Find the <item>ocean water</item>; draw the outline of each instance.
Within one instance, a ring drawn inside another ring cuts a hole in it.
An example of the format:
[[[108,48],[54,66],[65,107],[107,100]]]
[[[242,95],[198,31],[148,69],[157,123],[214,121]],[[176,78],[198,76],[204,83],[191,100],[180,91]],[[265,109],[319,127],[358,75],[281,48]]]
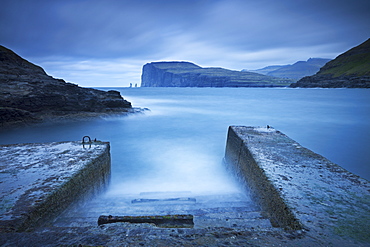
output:
[[[150,107],[151,112],[144,117],[143,122],[146,127],[143,131],[144,136],[151,136],[153,132],[159,139],[165,142],[168,148],[186,144],[218,161],[223,158],[228,125],[264,126],[269,125],[281,131],[304,146],[322,155],[352,172],[370,181],[370,90],[364,89],[329,89],[247,88],[126,88],[117,89],[136,106]],[[137,127],[142,127],[138,123]],[[156,136],[153,140],[157,140]]]
[[[124,117],[112,117],[87,121],[48,124],[5,131],[0,131],[0,144],[81,140],[85,135],[105,141],[111,141],[112,167],[112,179],[107,193],[114,196],[130,193],[137,193],[159,191],[190,191],[197,194],[232,193],[238,190],[234,180],[226,173],[222,163],[225,147],[228,125],[264,126],[269,125],[281,131],[304,146],[322,155],[357,175],[370,180],[370,90],[362,89],[308,89],[260,88],[101,88],[105,90],[116,89],[136,107],[146,107],[151,109],[144,114],[137,114]]]

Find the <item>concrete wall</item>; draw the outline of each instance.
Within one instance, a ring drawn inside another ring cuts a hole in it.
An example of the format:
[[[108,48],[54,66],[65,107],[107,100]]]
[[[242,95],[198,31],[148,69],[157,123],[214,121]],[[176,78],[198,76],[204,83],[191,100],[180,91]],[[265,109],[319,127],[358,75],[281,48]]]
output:
[[[0,146],[0,154],[1,172],[3,180],[0,186],[1,191],[0,218],[0,231],[24,231],[38,226],[47,223],[64,210],[75,201],[88,197],[102,189],[106,186],[109,181],[111,167],[110,148],[109,143],[103,142],[94,142],[84,145],[79,142],[65,142],[61,143],[24,144]]]
[[[343,246],[350,246],[354,243],[370,243],[370,235],[368,229],[370,229],[370,182],[351,173],[320,155],[302,146],[282,133],[272,128],[260,127],[230,126],[229,129],[225,155],[225,162],[233,170],[244,185],[249,187],[254,199],[268,215],[273,224],[285,229],[307,234],[312,238],[321,239],[333,243],[339,243]]]
[[[36,208],[30,213],[24,223],[19,227],[18,231],[22,231],[42,224],[52,219],[59,214],[75,201],[87,199],[98,193],[105,188],[109,181],[110,175],[111,162],[109,144],[107,144],[107,148],[98,156],[93,158],[80,170],[75,173],[72,177],[56,190],[52,193]]]
[[[273,226],[275,226],[292,229],[300,229],[302,227],[282,198],[278,189],[269,180],[264,170],[256,161],[250,151],[245,139],[236,133],[234,127],[229,127],[225,155],[225,160],[228,165],[232,166],[232,169],[239,181],[250,190],[253,198],[268,215]]]

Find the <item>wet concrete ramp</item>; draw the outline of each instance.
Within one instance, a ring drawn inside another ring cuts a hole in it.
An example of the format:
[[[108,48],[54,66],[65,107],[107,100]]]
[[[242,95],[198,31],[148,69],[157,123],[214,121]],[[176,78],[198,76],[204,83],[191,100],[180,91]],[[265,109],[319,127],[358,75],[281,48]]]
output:
[[[244,193],[224,194],[193,194],[190,192],[182,193],[168,192],[146,192],[135,195],[128,195],[117,197],[112,197],[102,196],[82,205],[76,205],[61,216],[54,222],[54,226],[59,227],[96,226],[99,216],[103,215],[122,216],[141,216],[192,215],[194,218],[194,228],[221,227],[229,227],[243,229],[268,228],[272,227],[270,222],[263,214],[257,205]]]

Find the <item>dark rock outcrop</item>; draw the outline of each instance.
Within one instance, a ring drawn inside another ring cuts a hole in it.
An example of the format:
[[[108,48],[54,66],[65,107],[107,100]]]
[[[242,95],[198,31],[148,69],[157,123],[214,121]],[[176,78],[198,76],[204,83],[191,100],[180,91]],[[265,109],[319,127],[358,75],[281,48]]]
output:
[[[42,120],[49,117],[80,115],[96,115],[99,113],[124,112],[131,109],[131,103],[123,99],[118,91],[104,91],[88,88],[83,88],[71,83],[67,83],[61,79],[56,79],[46,74],[42,68],[27,61],[5,47],[0,45],[0,126],[21,122],[32,122],[38,120]]]
[[[321,75],[317,74],[313,76],[304,77],[296,83],[292,83],[290,87],[297,88],[297,87],[304,88],[370,88],[370,76],[354,76],[354,75],[334,77],[331,75],[325,74]]]
[[[282,87],[290,85],[293,80],[272,77],[250,72],[246,72],[234,71],[221,68],[204,68],[189,62],[154,62],[143,65],[142,80],[141,86],[144,87]]]
[[[303,78],[297,82],[292,84],[291,87],[300,87],[309,88],[313,87],[334,88],[370,88],[370,38],[368,40],[356,47],[355,47],[340,55],[321,68],[319,72],[312,76],[308,76]]]

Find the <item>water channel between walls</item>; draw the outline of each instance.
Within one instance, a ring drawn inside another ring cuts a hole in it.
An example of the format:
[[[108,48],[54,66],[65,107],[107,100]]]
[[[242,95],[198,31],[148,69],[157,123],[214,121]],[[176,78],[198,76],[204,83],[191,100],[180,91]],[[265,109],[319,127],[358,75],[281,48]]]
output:
[[[338,244],[366,246],[370,241],[368,232],[370,217],[370,186],[369,182],[347,171],[323,157],[303,147],[282,133],[270,127],[255,127],[231,126],[228,132],[224,163],[240,182],[240,186],[228,191],[180,191],[169,188],[165,191],[143,191],[139,193],[104,193],[98,192],[107,185],[110,177],[110,151],[109,143],[97,141],[6,145],[1,147],[1,219],[1,243],[10,245],[22,237],[38,242],[27,234],[34,232],[44,237],[58,235],[63,236],[76,234],[68,241],[83,241],[77,236],[79,231],[89,231],[90,239],[81,244],[91,243],[92,235],[95,244],[109,245],[131,239],[117,240],[114,234],[125,229],[126,233],[136,231],[136,236],[166,239],[175,237],[169,230],[159,231],[155,229],[182,229],[181,233],[205,233],[210,232],[213,236],[232,232],[235,240],[239,234],[245,238],[246,234],[272,234],[282,240],[281,234],[289,233],[295,244]],[[98,223],[98,217],[106,220],[117,219],[125,222],[112,223],[108,222]],[[54,240],[60,244],[65,243],[63,238]],[[187,224],[182,224],[180,220],[185,220]]]

